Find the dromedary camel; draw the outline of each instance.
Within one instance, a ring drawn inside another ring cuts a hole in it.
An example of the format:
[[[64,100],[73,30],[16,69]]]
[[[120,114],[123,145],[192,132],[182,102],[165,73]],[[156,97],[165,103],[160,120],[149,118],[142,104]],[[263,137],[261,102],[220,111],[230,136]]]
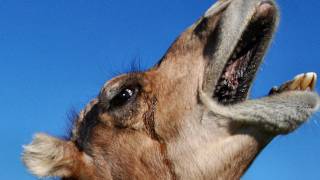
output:
[[[106,83],[98,95],[79,115],[74,125],[71,138],[64,140],[44,134],[37,134],[31,144],[25,146],[23,161],[32,173],[40,177],[56,176],[66,180],[77,179],[97,180],[116,179],[182,179],[239,179],[264,147],[277,135],[291,132],[308,119],[319,107],[320,97],[313,91],[316,81],[316,73],[308,73],[299,75],[292,80],[271,91],[268,96],[254,100],[248,100],[248,94],[253,80],[266,51],[278,22],[277,8],[273,0],[220,0],[209,9],[201,18],[178,37],[158,64],[146,72],[124,74],[113,79]]]

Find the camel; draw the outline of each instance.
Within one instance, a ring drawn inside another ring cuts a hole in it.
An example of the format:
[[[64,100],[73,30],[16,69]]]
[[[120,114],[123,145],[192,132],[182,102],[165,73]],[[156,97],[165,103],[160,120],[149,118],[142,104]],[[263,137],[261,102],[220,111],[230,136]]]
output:
[[[107,82],[102,88],[98,96],[94,99],[80,112],[75,121],[71,136],[66,139],[61,139],[42,133],[36,134],[31,144],[24,146],[23,161],[30,172],[39,177],[59,177],[66,180],[150,179],[191,179],[240,179],[259,153],[276,136],[292,132],[308,119],[320,107],[320,97],[314,90],[317,79],[316,73],[307,73],[301,74],[277,87],[272,88],[269,94],[259,99],[249,99],[249,92],[258,69],[267,50],[278,23],[278,10],[274,0],[219,0],[206,11],[203,16],[179,36],[158,63],[147,71],[129,73],[118,76]]]

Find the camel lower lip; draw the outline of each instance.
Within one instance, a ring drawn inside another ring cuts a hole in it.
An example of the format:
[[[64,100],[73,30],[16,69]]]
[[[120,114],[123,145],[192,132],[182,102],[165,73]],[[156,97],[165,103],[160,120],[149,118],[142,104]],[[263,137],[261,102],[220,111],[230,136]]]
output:
[[[259,67],[266,51],[266,45],[270,40],[270,36],[272,35],[275,24],[275,13],[276,9],[273,5],[267,2],[263,2],[257,7],[256,12],[252,18],[252,21],[248,25],[237,44],[236,48],[234,49],[232,54],[225,66],[222,74],[215,89],[214,96],[220,103],[225,104],[232,104],[244,101],[247,97],[248,92],[251,86],[252,82]]]

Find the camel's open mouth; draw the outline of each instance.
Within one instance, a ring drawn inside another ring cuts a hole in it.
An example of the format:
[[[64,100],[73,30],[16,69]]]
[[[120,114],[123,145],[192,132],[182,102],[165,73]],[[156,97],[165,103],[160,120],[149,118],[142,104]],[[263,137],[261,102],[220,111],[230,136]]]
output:
[[[246,98],[252,82],[255,76],[256,72],[260,65],[270,40],[276,24],[276,10],[275,6],[271,3],[267,2],[262,2],[256,9],[255,13],[250,21],[246,27],[239,40],[224,68],[223,72],[217,84],[215,89],[214,96],[220,103],[225,104],[233,104],[245,100]]]

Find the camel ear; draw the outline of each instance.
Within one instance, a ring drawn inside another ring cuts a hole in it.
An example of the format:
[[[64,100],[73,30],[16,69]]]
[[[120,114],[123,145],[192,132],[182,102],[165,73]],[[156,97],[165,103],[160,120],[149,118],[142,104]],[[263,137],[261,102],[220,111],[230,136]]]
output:
[[[70,141],[66,141],[58,139],[54,137],[43,134],[36,134],[31,144],[24,146],[23,161],[24,163],[31,172],[37,176],[42,177],[50,177],[54,176],[61,177],[72,177],[81,163],[82,156],[74,144]]]

